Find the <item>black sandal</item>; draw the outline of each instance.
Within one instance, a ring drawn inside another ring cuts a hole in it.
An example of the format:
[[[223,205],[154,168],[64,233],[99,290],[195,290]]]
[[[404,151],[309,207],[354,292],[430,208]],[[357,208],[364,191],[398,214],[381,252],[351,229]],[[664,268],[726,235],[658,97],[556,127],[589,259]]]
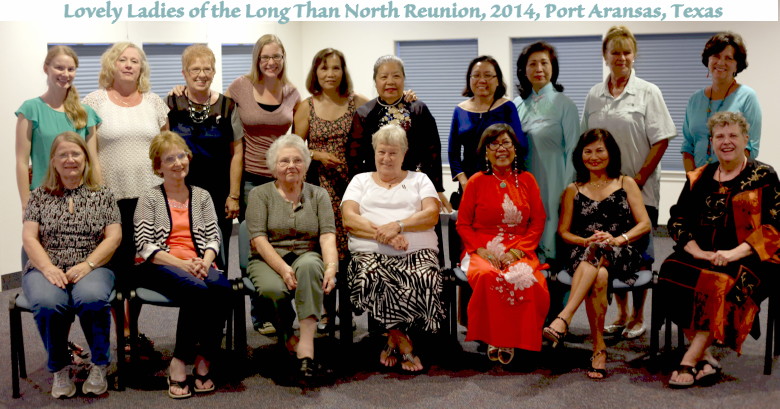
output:
[[[169,375],[167,378],[168,388],[168,396],[173,399],[184,399],[192,397],[192,392],[187,388],[187,393],[183,394],[174,394],[171,390],[172,387],[176,387],[182,390],[189,387],[189,385],[186,379],[183,381],[177,381],[172,379]]]
[[[676,371],[678,374],[678,376],[682,374],[687,374],[691,375],[691,382],[685,382],[673,381],[671,377],[668,384],[670,388],[678,389],[682,389],[689,388],[694,385],[696,379],[696,375],[697,371],[695,367],[688,365],[680,364]]]
[[[714,363],[707,360],[702,360],[697,363],[695,368],[697,373],[702,373],[703,375],[697,379],[694,377],[696,385],[703,386],[711,386],[718,382],[721,377],[722,367],[718,363]],[[709,364],[714,371],[704,374],[704,367]]]
[[[592,363],[594,359],[598,357],[603,354],[605,357],[605,367],[606,365],[606,350],[603,349],[592,355],[591,359],[590,357],[591,364],[587,371],[587,375],[589,379],[597,381],[602,380],[606,378],[608,374],[606,368],[595,368]],[[591,376],[596,374],[601,376]]]
[[[555,348],[562,342],[568,332],[569,324],[563,317],[557,316],[553,321],[557,320],[561,320],[565,326],[563,332],[560,332],[554,329],[550,326],[545,327],[543,331],[543,337],[552,343],[552,347]]]
[[[211,392],[215,390],[215,385],[209,374],[202,375],[198,374],[195,368],[193,368],[192,374],[195,380],[193,383],[193,391],[196,393],[206,393]],[[212,381],[212,386],[208,388],[197,388],[195,381],[199,381],[204,384],[208,381]]]

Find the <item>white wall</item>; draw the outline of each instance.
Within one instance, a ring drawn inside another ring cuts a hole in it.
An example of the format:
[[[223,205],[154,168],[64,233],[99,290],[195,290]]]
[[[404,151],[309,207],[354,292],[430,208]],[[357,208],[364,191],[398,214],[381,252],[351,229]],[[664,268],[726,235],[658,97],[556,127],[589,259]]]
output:
[[[6,63],[0,65],[0,82],[5,96],[0,102],[0,126],[6,136],[0,151],[0,175],[0,218],[3,231],[0,241],[0,274],[19,271],[18,250],[21,245],[21,212],[15,183],[13,146],[15,118],[12,114],[24,100],[42,94],[45,84],[41,65],[49,42],[73,42],[78,43],[127,41],[164,43],[207,42],[220,59],[220,43],[254,43],[259,36],[266,33],[274,33],[284,40],[288,55],[287,64],[288,76],[305,98],[306,92],[302,87],[312,56],[323,47],[335,47],[345,52],[356,91],[370,97],[376,96],[371,77],[373,64],[378,56],[395,53],[395,41],[477,38],[480,54],[491,54],[498,60],[507,75],[511,75],[511,37],[546,37],[603,34],[612,23],[577,22],[457,23],[445,22],[429,23],[407,22],[384,23],[318,22],[292,23],[281,25],[273,23],[151,23],[87,24],[83,22],[55,24],[43,23],[5,23],[0,23],[0,38],[7,39],[0,46]],[[703,32],[730,30],[741,33],[747,45],[750,67],[738,77],[757,91],[764,115],[762,146],[759,159],[780,168],[780,139],[773,137],[780,129],[780,121],[773,114],[780,111],[780,104],[774,96],[780,95],[780,83],[776,75],[776,67],[780,65],[780,55],[776,53],[773,40],[780,38],[780,22],[721,22],[683,23],[631,22],[630,27],[636,34],[659,33]],[[681,173],[663,172],[660,209],[662,225],[668,218],[668,209],[675,201],[684,181]],[[214,89],[222,89],[221,79],[216,75]]]

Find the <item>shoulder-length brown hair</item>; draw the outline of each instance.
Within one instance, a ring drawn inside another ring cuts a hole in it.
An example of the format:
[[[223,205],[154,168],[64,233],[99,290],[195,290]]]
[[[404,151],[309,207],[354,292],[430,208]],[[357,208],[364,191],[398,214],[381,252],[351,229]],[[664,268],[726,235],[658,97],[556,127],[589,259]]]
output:
[[[322,87],[319,83],[317,75],[317,71],[320,65],[328,58],[332,56],[338,57],[340,61],[342,70],[342,77],[338,89],[339,95],[343,97],[350,95],[352,91],[352,83],[350,75],[347,69],[345,58],[341,51],[331,48],[326,48],[319,51],[313,58],[311,67],[307,76],[306,83],[307,90],[313,95],[318,95],[322,93]]]
[[[51,194],[61,196],[64,192],[64,185],[59,174],[54,166],[55,153],[59,145],[64,142],[69,142],[78,145],[84,155],[85,165],[82,177],[82,183],[89,189],[95,191],[101,189],[93,170],[92,159],[89,154],[85,140],[78,134],[72,131],[66,131],[57,136],[52,143],[50,154],[49,165],[42,184],[42,188]]]

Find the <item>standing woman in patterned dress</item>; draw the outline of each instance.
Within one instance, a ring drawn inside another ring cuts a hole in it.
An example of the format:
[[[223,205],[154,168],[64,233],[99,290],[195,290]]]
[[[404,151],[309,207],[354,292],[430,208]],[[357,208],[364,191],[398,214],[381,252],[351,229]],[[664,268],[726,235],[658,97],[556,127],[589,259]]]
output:
[[[148,163],[147,154],[151,140],[160,132],[169,129],[167,115],[169,110],[164,101],[157,95],[151,92],[149,66],[143,49],[130,42],[119,42],[108,48],[101,58],[101,71],[99,77],[100,88],[84,97],[83,103],[91,107],[103,120],[95,137],[87,141],[91,155],[99,160],[95,161],[95,169],[105,185],[111,189],[117,201],[122,221],[122,242],[112,258],[112,264],[117,274],[117,288],[123,288],[131,284],[129,268],[134,265],[136,251],[133,239],[133,218],[138,199],[146,190],[161,183],[161,179],[154,174]],[[129,323],[129,315],[137,316],[140,311],[131,312],[126,308],[128,316],[124,323]],[[151,346],[149,341],[141,334],[145,348]],[[129,336],[129,327],[125,327],[125,337]]]
[[[345,58],[342,52],[331,48],[327,48],[320,51],[315,55],[306,81],[307,89],[312,96],[298,104],[295,115],[294,132],[308,141],[313,163],[309,171],[309,177],[316,179],[316,184],[326,189],[332,201],[337,230],[337,242],[340,264],[339,271],[346,271],[345,261],[349,255],[347,244],[347,235],[343,227],[340,208],[342,197],[348,183],[348,172],[346,162],[346,146],[356,107],[363,105],[368,101],[365,97],[353,92],[351,79],[346,64]],[[320,322],[322,328],[328,325],[330,316],[325,315]]]

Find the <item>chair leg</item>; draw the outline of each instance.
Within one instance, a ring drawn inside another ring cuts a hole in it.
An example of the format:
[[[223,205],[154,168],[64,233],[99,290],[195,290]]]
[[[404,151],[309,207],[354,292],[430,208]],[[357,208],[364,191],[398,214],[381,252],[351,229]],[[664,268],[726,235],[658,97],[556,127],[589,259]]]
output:
[[[234,306],[232,319],[234,322],[233,327],[235,334],[234,338],[235,346],[235,350],[239,353],[239,358],[243,360],[247,358],[247,344],[246,321],[246,308],[245,303],[246,301],[244,293],[240,293],[240,296],[236,297]]]
[[[21,363],[19,357],[24,356],[23,347],[19,341],[23,339],[21,321],[21,312],[14,306],[13,308],[9,308],[9,320],[10,340],[11,358],[12,380],[12,396],[15,400],[20,397],[20,377],[26,377],[26,370],[23,363]],[[20,352],[20,346],[22,350]]]
[[[775,344],[773,341],[775,326],[775,309],[773,303],[773,297],[770,296],[768,302],[766,332],[766,342],[764,362],[764,369],[763,373],[766,375],[771,375],[774,355],[773,348]]]
[[[134,365],[140,362],[139,349],[136,341],[138,338],[138,323],[136,318],[133,313],[137,309],[133,307],[135,302],[132,296],[128,302],[128,310],[130,311],[128,323],[130,334],[130,366]]]
[[[662,324],[663,315],[661,309],[661,305],[657,295],[658,291],[653,288],[651,298],[652,307],[651,316],[651,322],[650,329],[651,327],[650,340],[650,350],[649,352],[651,357],[656,357],[659,353],[659,348],[660,332]],[[667,325],[666,332],[670,331],[670,329]]]
[[[778,314],[780,311],[780,300],[777,300],[777,296],[769,296],[769,309],[774,311],[772,315],[773,326],[774,330],[774,341],[773,356],[776,357],[780,354],[780,339],[777,335],[780,330],[780,321],[778,318]]]
[[[117,345],[117,390],[122,391],[125,389],[125,378],[127,375],[127,369],[126,362],[124,329],[125,319],[124,297],[119,294],[118,293],[113,306],[115,313],[115,326]]]

